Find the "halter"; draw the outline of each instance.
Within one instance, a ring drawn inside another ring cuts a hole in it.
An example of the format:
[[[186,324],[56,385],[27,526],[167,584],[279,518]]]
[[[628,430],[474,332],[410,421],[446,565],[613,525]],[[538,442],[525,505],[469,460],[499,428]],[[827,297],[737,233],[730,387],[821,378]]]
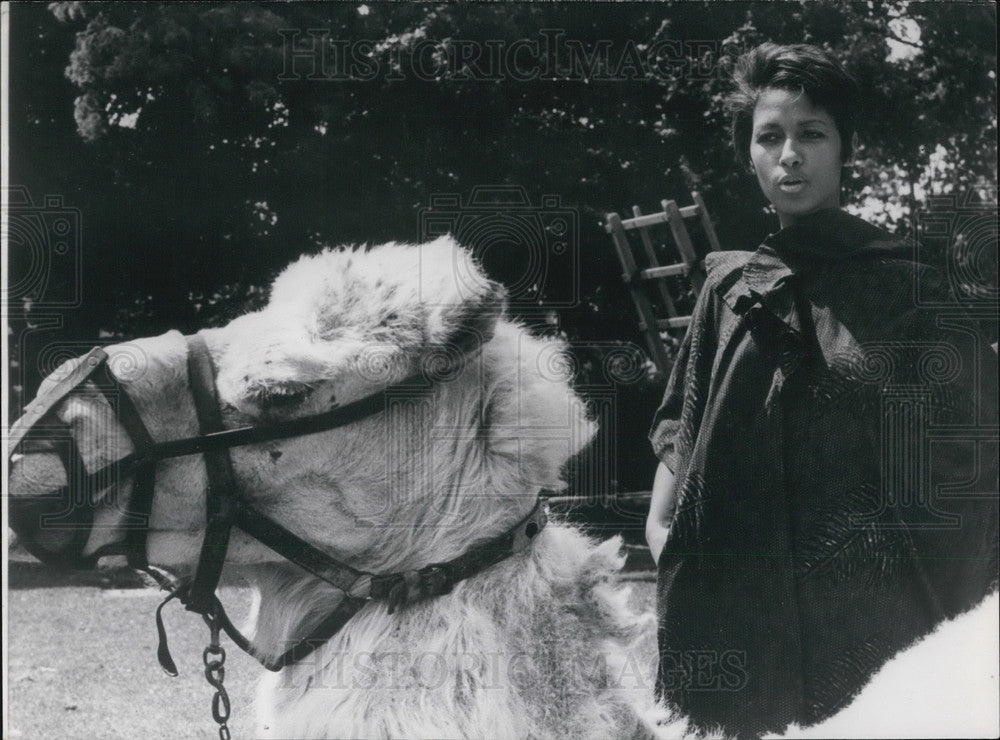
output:
[[[161,615],[162,607],[176,597],[188,610],[202,615],[216,634],[220,626],[235,644],[273,672],[300,661],[337,633],[368,601],[385,600],[390,614],[408,602],[446,594],[457,583],[525,549],[547,522],[546,510],[539,499],[530,514],[505,533],[465,552],[455,559],[404,572],[379,574],[359,570],[340,562],[260,512],[239,495],[228,448],[317,433],[344,426],[385,410],[392,394],[429,392],[425,375],[417,374],[364,398],[320,414],[257,426],[223,429],[211,358],[202,335],[188,336],[188,374],[201,432],[197,436],[155,443],[130,397],[108,366],[108,354],[99,348],[92,349],[68,375],[34,401],[10,431],[10,454],[43,431],[34,428],[67,397],[92,378],[111,405],[135,447],[131,454],[94,472],[84,474],[75,485],[67,471],[68,484],[53,492],[63,501],[72,502],[73,490],[104,490],[109,479],[133,477],[133,493],[125,514],[144,524],[127,530],[124,542],[102,547],[88,558],[82,555],[92,527],[92,510],[85,509],[79,521],[89,527],[75,533],[71,554],[52,554],[25,541],[26,548],[43,561],[66,565],[92,564],[101,555],[124,553],[130,566],[151,575],[170,595],[157,607],[158,659],[165,672],[178,675],[169,651]],[[339,605],[310,633],[277,658],[266,657],[231,623],[216,594],[233,526],[239,529],[311,574],[345,593]],[[148,523],[154,494],[156,463],[162,459],[203,453],[208,476],[205,535],[191,582],[179,585],[147,560]],[[22,497],[11,497],[10,510],[15,529],[28,528],[41,509]],[[457,340],[463,357],[483,345],[478,335],[470,330]],[[85,470],[71,439],[68,452],[63,457],[65,466]]]

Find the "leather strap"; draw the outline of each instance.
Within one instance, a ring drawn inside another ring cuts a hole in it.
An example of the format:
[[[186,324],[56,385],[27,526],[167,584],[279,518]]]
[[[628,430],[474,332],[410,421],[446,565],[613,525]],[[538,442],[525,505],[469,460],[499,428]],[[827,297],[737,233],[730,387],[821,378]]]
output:
[[[547,511],[540,498],[528,516],[502,535],[471,549],[450,561],[428,565],[418,570],[392,574],[372,576],[369,594],[372,599],[387,600],[391,614],[399,607],[411,601],[432,597],[450,592],[455,584],[476,574],[518,552],[524,551],[547,523]]]
[[[206,493],[206,529],[199,559],[191,585],[180,593],[180,599],[189,611],[213,616],[232,641],[269,670],[276,671],[307,656],[332,637],[367,601],[346,595],[339,605],[311,633],[275,659],[267,658],[233,624],[215,593],[225,561],[232,526],[237,525],[288,559],[345,591],[356,582],[361,573],[338,562],[252,508],[240,503],[228,449],[208,450],[205,455],[208,486]],[[202,335],[188,337],[188,360],[189,380],[201,431],[209,434],[223,430],[214,383],[214,370],[209,352]],[[161,647],[167,644],[161,634]]]
[[[457,582],[470,577],[518,552],[524,551],[547,523],[547,510],[539,499],[529,515],[505,534],[473,549],[446,563],[430,565],[415,571],[378,576],[353,570],[335,561],[295,536],[290,536],[303,544],[305,551],[326,561],[325,566],[333,565],[360,576],[348,589],[342,601],[309,635],[299,640],[283,654],[273,659],[265,656],[233,625],[220,602],[213,595],[211,611],[217,617],[222,628],[235,644],[269,670],[278,671],[303,659],[324,644],[338,632],[371,600],[385,600],[390,614],[407,603],[449,593]],[[303,567],[302,563],[290,557],[291,553],[278,535],[275,539],[276,551]],[[261,523],[270,521],[262,515],[256,515]]]
[[[147,540],[149,520],[155,488],[155,461],[149,460],[135,467],[133,474],[133,489],[127,512],[125,540],[122,545],[129,566],[150,574],[163,587],[159,574],[151,570],[147,558]],[[102,366],[102,383],[97,384],[132,442],[138,460],[146,460],[155,443],[130,396],[118,379],[110,370],[106,362]]]
[[[228,449],[206,451],[204,457],[208,481],[206,496],[206,528],[198,564],[190,587],[182,600],[188,610],[206,615],[216,600],[214,596],[226,557],[235,508],[236,484]],[[202,433],[214,433],[222,430],[223,426],[214,381],[215,374],[208,348],[200,333],[187,337],[189,382]]]
[[[234,523],[245,532],[287,559],[313,575],[346,592],[351,591],[356,585],[359,579],[368,574],[338,562],[325,553],[291,532],[278,523],[249,506],[242,506],[237,509]]]
[[[190,610],[216,619],[235,644],[273,671],[298,662],[336,634],[370,599],[386,599],[390,613],[406,603],[447,593],[458,583],[526,548],[547,522],[546,510],[539,499],[530,514],[509,531],[452,560],[401,573],[377,575],[357,570],[338,561],[240,500],[228,448],[319,432],[354,422],[384,410],[392,395],[401,391],[424,392],[433,386],[425,376],[418,374],[373,395],[326,413],[265,426],[225,430],[221,420],[211,357],[202,336],[188,336],[188,374],[201,433],[198,437],[155,443],[129,395],[106,366],[107,356],[100,348],[93,349],[69,375],[32,404],[32,409],[12,427],[12,453],[39,420],[101,367],[107,381],[99,386],[134,444],[133,454],[86,475],[78,454],[68,449],[67,470],[80,462],[80,484],[89,488],[105,480],[112,471],[123,477],[133,475],[133,494],[128,511],[140,525],[129,530],[125,543],[130,565],[151,574],[170,594],[157,611],[161,664],[174,673],[160,614],[165,603],[176,597]],[[266,657],[231,623],[215,593],[224,566],[232,526],[237,526],[293,563],[346,593],[342,601],[311,633],[274,660]],[[159,459],[204,453],[208,482],[206,494],[206,530],[194,578],[189,586],[178,588],[167,576],[149,566],[146,551],[148,523],[155,487],[155,464]],[[464,352],[482,343],[482,337],[470,331],[459,339]],[[69,495],[70,484],[61,489]]]
[[[415,375],[382,391],[346,405],[320,414],[277,422],[264,426],[251,426],[206,433],[191,437],[160,442],[148,449],[134,452],[90,474],[84,483],[90,484],[106,477],[114,471],[121,477],[132,475],[144,465],[164,459],[227,450],[232,447],[263,443],[275,440],[317,433],[353,423],[385,410],[391,399],[403,392],[408,396],[429,392],[431,387],[424,375]]]
[[[221,627],[237,646],[260,663],[265,669],[276,672],[305,658],[324,644],[345,626],[350,619],[367,604],[366,600],[345,596],[338,606],[318,624],[308,636],[298,641],[284,653],[274,658],[269,658],[260,652],[233,624],[219,601],[215,599],[214,612]]]

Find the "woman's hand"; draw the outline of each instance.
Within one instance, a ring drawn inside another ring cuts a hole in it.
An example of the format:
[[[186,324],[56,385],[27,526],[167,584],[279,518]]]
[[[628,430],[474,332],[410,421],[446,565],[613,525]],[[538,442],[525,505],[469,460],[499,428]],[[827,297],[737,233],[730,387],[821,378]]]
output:
[[[674,494],[674,476],[672,472],[662,461],[658,467],[655,475],[650,502],[650,509],[647,518],[645,531],[647,543],[655,563],[658,561],[666,542],[677,503]]]

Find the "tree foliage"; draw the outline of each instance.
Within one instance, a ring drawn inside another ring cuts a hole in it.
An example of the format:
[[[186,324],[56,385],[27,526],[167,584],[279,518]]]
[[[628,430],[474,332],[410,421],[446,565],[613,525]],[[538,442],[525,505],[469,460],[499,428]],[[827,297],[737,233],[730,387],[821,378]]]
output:
[[[420,215],[438,193],[468,198],[476,186],[523,186],[532,205],[551,193],[579,216],[573,254],[554,257],[543,284],[529,287],[515,308],[526,317],[558,326],[576,345],[582,384],[599,384],[604,350],[623,341],[642,342],[602,220],[607,211],[627,212],[634,203],[651,210],[666,196],[686,204],[690,188],[704,194],[725,248],[752,248],[775,225],[754,182],[734,165],[723,106],[731,63],[740,51],[763,40],[818,43],[836,53],[861,84],[869,120],[861,125],[857,162],[845,186],[858,213],[905,233],[927,195],[996,198],[996,12],[993,4],[896,2],[548,4],[270,3],[60,3],[12,5],[12,181],[36,195],[57,193],[82,212],[84,308],[69,312],[63,331],[77,337],[126,336],[219,323],[264,298],[261,287],[286,262],[321,245],[422,239]],[[623,390],[620,411],[639,418],[619,423],[621,467],[647,454],[641,440],[663,379]],[[523,268],[516,251],[485,250],[486,269],[499,279],[515,283]],[[323,59],[293,51],[319,48]]]

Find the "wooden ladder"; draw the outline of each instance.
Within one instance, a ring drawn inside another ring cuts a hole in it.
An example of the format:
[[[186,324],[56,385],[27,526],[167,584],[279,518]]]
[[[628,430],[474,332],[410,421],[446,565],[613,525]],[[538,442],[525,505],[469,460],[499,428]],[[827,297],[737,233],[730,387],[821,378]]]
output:
[[[705,277],[704,263],[698,256],[685,223],[685,219],[698,218],[707,240],[709,251],[719,250],[720,246],[708,212],[699,193],[692,192],[693,206],[679,207],[674,200],[661,200],[661,212],[643,215],[638,206],[632,206],[633,218],[621,219],[617,213],[606,213],[605,229],[611,235],[624,272],[623,279],[630,291],[639,319],[640,330],[645,334],[651,357],[661,372],[669,372],[671,359],[660,333],[664,331],[682,335],[691,320],[691,315],[679,315],[666,278],[683,275],[689,279],[696,299],[704,283]],[[680,259],[676,264],[661,265],[650,231],[659,224],[668,224]],[[655,282],[666,318],[657,318],[657,313],[643,285],[651,281]],[[640,268],[628,236],[629,230],[639,233],[647,267]]]

